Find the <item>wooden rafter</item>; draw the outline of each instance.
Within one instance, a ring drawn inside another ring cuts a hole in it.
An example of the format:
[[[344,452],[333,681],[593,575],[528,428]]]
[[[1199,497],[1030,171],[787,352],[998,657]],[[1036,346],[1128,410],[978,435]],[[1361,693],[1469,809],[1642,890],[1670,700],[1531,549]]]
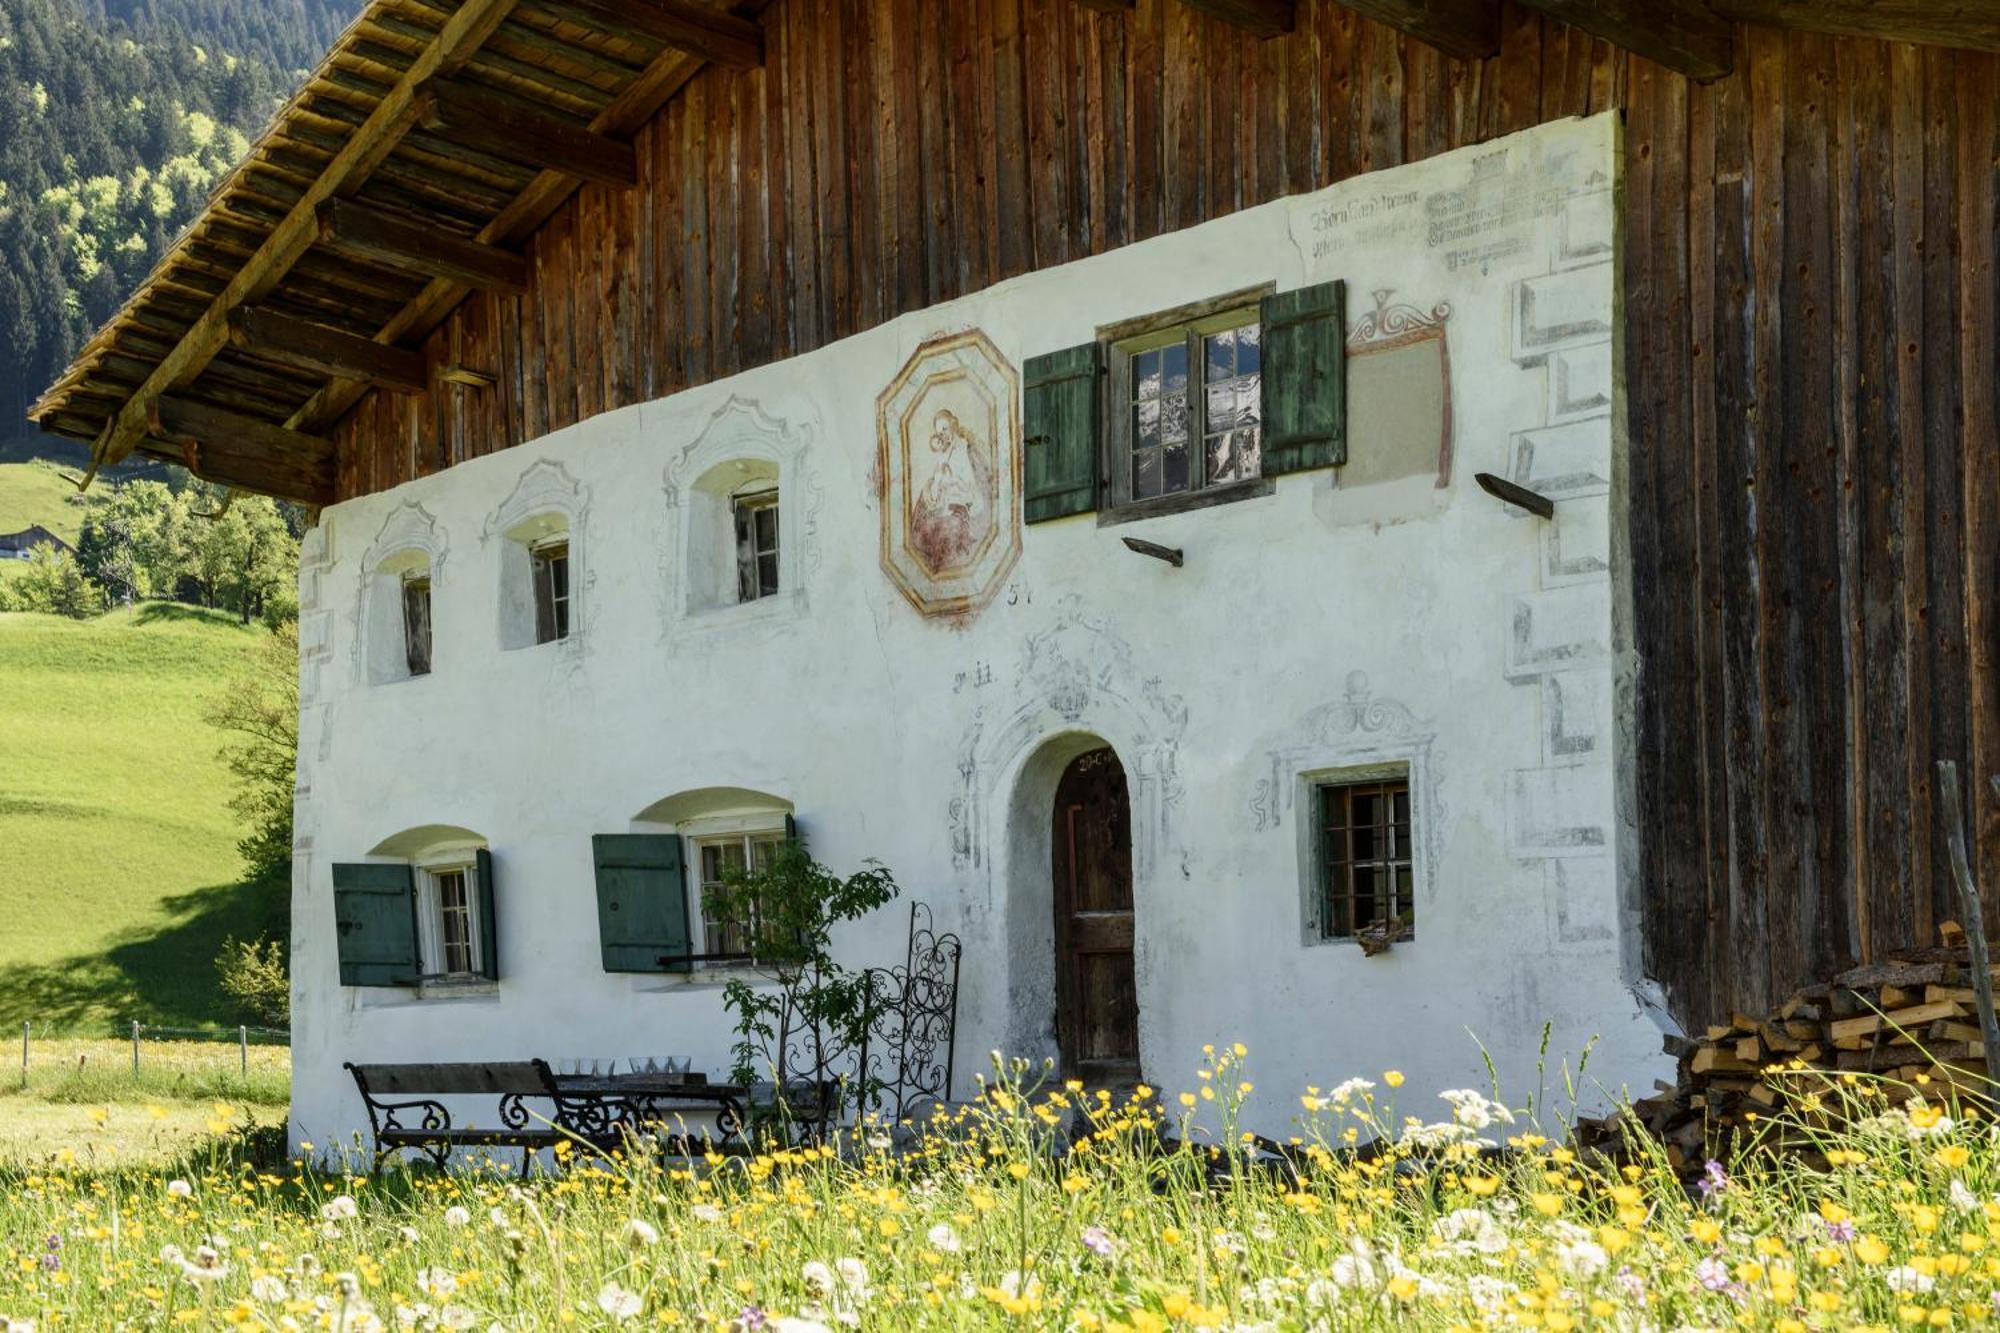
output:
[[[394,347],[274,311],[253,307],[244,307],[230,313],[231,344],[259,359],[328,376],[357,380],[378,387],[409,393],[423,392],[429,385],[425,356],[419,351]]]
[[[1700,0],[1521,0],[1526,6],[1701,82],[1726,76],[1732,67],[1733,25]]]
[[[528,288],[529,264],[520,254],[346,200],[328,200],[319,209],[319,240],[334,248],[431,277],[444,278],[476,289],[523,292]]]
[[[703,60],[733,68],[755,68],[764,62],[763,30],[754,22],[683,0],[538,0],[537,7],[581,25],[611,31],[637,34]]]
[[[436,80],[427,88],[424,108],[417,123],[457,144],[512,161],[563,172],[583,179],[626,189],[636,184],[639,177],[636,156],[632,144],[592,132],[583,124],[510,97],[503,96],[457,80]]]
[[[155,451],[179,455],[189,468],[204,479],[239,484],[315,505],[329,502],[334,488],[334,448],[330,440],[284,429],[269,422],[180,396],[164,395],[148,401],[146,427],[140,441]]]
[[[1454,56],[1477,59],[1493,55],[1499,48],[1499,0],[1340,0],[1347,7],[1394,28]]]
[[[1730,19],[1806,30],[1989,51],[2000,51],[2000,0],[1708,0],[1714,11]]]
[[[1181,0],[1189,7],[1245,29],[1260,37],[1274,37],[1292,30],[1296,22],[1295,0]]]
[[[206,310],[105,426],[94,450],[94,466],[103,467],[126,458],[146,432],[153,401],[163,394],[196,378],[229,342],[228,314],[267,295],[319,239],[318,206],[357,187],[392,151],[418,108],[418,93],[428,80],[457,72],[505,19],[517,0],[466,0],[333,158],[267,236],[254,255],[210,302]]]

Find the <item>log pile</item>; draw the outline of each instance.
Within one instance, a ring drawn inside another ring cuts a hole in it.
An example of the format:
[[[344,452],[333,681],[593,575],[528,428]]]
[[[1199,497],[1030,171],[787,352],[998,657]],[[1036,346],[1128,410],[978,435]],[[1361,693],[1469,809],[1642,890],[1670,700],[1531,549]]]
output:
[[[1789,1109],[1823,1123],[1838,1110],[1841,1074],[1867,1075],[1892,1104],[1903,1102],[1928,1083],[1932,1098],[1991,1094],[1968,952],[1963,944],[1904,952],[1887,961],[1860,966],[1791,996],[1777,1011],[1762,1019],[1738,1013],[1696,1037],[1668,1036],[1665,1049],[1679,1060],[1678,1080],[1607,1120],[1577,1126],[1583,1145],[1614,1152],[1622,1130],[1637,1127],[1664,1145],[1676,1166],[1698,1169],[1709,1156],[1727,1153],[1730,1143],[1752,1132],[1784,1142],[1787,1129],[1773,1121]]]

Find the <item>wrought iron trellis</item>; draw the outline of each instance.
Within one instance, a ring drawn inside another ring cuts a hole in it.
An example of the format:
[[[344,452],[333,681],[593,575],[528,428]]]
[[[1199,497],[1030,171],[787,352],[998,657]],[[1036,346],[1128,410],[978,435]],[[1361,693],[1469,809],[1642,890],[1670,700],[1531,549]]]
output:
[[[851,1026],[830,1022],[800,1004],[815,981],[809,973],[787,977],[776,1025],[760,1034],[764,1068],[771,1070],[783,1114],[793,1132],[816,1138],[849,1114],[903,1121],[929,1104],[949,1101],[954,1071],[954,1044],[962,944],[956,933],[937,931],[928,905],[912,902],[905,960],[900,965],[864,969],[863,1011]]]

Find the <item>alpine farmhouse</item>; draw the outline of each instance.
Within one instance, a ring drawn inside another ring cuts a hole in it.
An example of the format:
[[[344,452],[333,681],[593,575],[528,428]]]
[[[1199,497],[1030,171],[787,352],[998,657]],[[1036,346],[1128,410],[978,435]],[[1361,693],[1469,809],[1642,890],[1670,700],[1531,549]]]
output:
[[[839,936],[857,966],[903,958],[912,900],[960,940],[954,1098],[993,1051],[1054,1060],[1067,1075],[1185,1087],[1208,1042],[1250,1046],[1253,1127],[1284,1135],[1300,1088],[1399,1068],[1416,1096],[1482,1081],[1482,1045],[1511,1091],[1532,1088],[1539,1049],[1588,1062],[1586,1104],[1668,1073],[1660,1039],[1933,934],[1951,901],[1931,762],[1952,757],[1970,776],[1976,869],[2000,885],[1996,671],[1996,178],[2000,5],[1887,6],[1858,0],[781,0],[373,0],[158,269],[35,408],[44,429],[307,505],[294,901],[294,1141],[336,1144],[365,1123],[345,1062],[673,1056],[728,1067],[724,990],[754,932],[710,903],[719,880],[794,830],[826,864],[890,866],[904,898]]]

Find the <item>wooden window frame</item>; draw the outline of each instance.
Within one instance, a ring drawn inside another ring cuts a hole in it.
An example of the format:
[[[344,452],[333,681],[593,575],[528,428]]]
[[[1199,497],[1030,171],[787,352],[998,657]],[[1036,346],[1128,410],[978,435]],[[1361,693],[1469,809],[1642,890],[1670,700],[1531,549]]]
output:
[[[415,861],[419,951],[423,966],[418,978],[420,987],[490,986],[483,970],[489,925],[482,918],[477,856],[465,848],[452,848]],[[459,947],[449,941],[448,919],[455,914],[463,918],[467,937]],[[454,908],[445,902],[445,881],[456,875],[464,901]],[[463,970],[451,967],[448,950],[463,946],[467,965]]]
[[[399,580],[400,618],[403,632],[404,662],[409,679],[428,676],[434,668],[434,589],[429,569],[404,573]],[[413,615],[413,596],[421,595],[423,610],[421,633]]]
[[[1099,430],[1099,460],[1102,500],[1098,512],[1100,525],[1196,509],[1275,492],[1275,478],[1262,475],[1213,483],[1206,476],[1206,361],[1202,341],[1207,335],[1261,322],[1261,299],[1276,290],[1272,282],[1100,328],[1097,335],[1105,350],[1105,379]],[[1186,490],[1144,498],[1132,496],[1133,395],[1132,366],[1135,356],[1185,340],[1188,351],[1188,437],[1190,481]]]
[[[752,488],[730,495],[729,530],[735,544],[737,605],[746,604],[778,596],[784,590],[781,554],[783,547],[783,520],[780,490],[778,483],[759,481]],[[755,515],[765,511],[772,513],[772,544],[766,549],[757,543]],[[768,591],[762,587],[761,562],[767,558],[771,561],[773,582]],[[749,524],[749,546],[746,554],[742,525],[747,517]]]
[[[1309,908],[1311,938],[1322,943],[1355,942],[1360,930],[1400,915],[1404,924],[1392,938],[1398,942],[1414,940],[1420,859],[1417,843],[1419,813],[1411,771],[1398,764],[1382,768],[1316,776],[1307,780],[1309,826],[1313,850]],[[1337,827],[1328,817],[1328,803],[1337,797],[1351,803],[1354,795],[1366,791],[1388,796],[1391,820],[1371,825],[1378,833],[1386,829],[1390,836],[1390,853],[1357,860],[1352,853],[1352,832],[1357,826],[1350,819]],[[1355,900],[1353,871],[1363,866],[1387,873],[1391,889],[1387,915],[1378,911],[1368,922],[1352,921]],[[1348,834],[1346,856],[1335,857],[1331,843],[1336,832]],[[1408,818],[1393,819],[1394,795],[1401,794]],[[1407,877],[1408,897],[1394,890],[1397,869]],[[1337,895],[1334,878],[1345,871],[1347,892]],[[1335,904],[1345,897],[1348,920],[1343,922]]]
[[[537,645],[565,640],[570,636],[573,599],[571,577],[571,542],[565,533],[543,539],[530,545],[528,552]],[[559,563],[561,570],[561,590],[557,591],[555,570]]]

